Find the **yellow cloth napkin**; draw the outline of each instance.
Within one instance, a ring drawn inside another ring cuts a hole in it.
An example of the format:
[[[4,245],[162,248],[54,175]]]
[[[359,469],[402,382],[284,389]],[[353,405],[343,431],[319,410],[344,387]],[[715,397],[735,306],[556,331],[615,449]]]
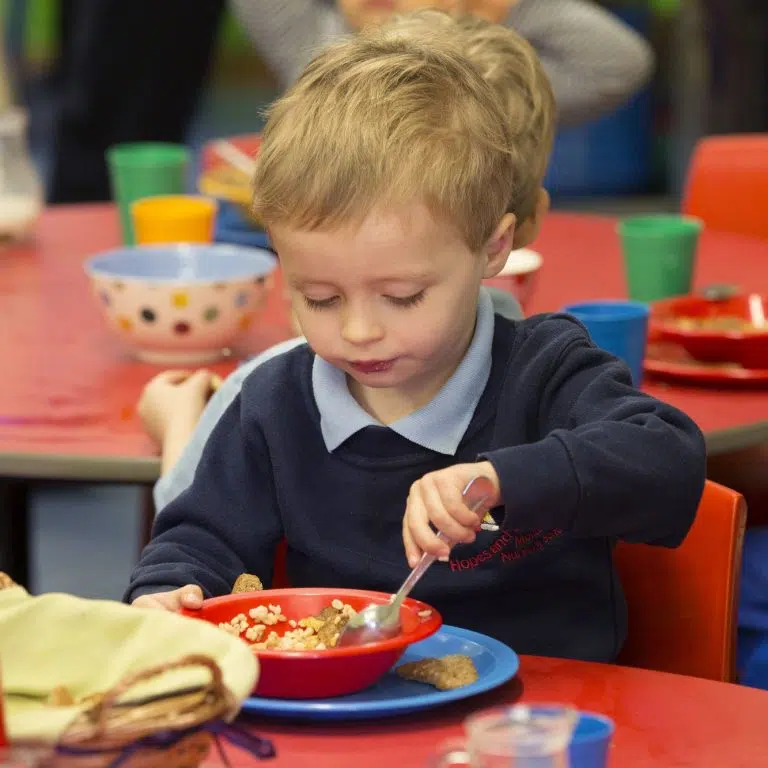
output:
[[[244,699],[250,695],[258,677],[258,662],[246,644],[209,623],[167,612],[134,608],[117,602],[89,600],[63,594],[48,594],[33,598],[20,586],[0,591],[0,665],[8,734],[10,740],[55,742],[87,704],[59,707],[45,702],[53,689],[64,685],[75,699],[107,691],[128,675],[194,654],[202,654],[214,659],[222,670],[224,681],[238,703],[229,716],[234,717]],[[132,688],[121,700],[132,700],[200,685],[210,680],[210,671],[191,667],[169,672]]]

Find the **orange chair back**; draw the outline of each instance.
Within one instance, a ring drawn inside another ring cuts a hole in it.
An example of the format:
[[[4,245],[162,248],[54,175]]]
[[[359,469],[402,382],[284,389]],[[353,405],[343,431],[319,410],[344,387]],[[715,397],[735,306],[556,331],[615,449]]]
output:
[[[735,660],[738,588],[743,540],[746,518],[746,505],[741,495],[721,485],[707,481],[695,522],[682,545],[675,549],[619,542],[614,555],[628,601],[628,638],[618,662],[627,665],[722,681],[733,681],[735,677]]]
[[[689,168],[682,209],[687,214],[701,218],[707,227],[716,230],[768,239],[768,217],[765,210],[768,205],[768,134],[745,134],[739,135],[706,137],[699,142],[693,154]]]

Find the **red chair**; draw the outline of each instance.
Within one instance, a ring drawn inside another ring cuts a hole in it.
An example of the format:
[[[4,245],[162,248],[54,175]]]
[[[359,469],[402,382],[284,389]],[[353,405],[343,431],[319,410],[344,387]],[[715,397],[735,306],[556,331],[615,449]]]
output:
[[[684,213],[701,218],[706,226],[714,230],[747,235],[768,239],[768,218],[766,211],[768,204],[768,134],[742,134],[744,135],[715,136],[704,138],[698,143],[690,163],[682,208]]]
[[[695,522],[682,545],[676,549],[634,544],[619,543],[614,554],[627,598],[629,614],[628,638],[619,660],[621,664],[721,681],[735,681],[735,669],[738,587],[743,539],[746,521],[746,505],[741,495],[723,486],[707,481]]]

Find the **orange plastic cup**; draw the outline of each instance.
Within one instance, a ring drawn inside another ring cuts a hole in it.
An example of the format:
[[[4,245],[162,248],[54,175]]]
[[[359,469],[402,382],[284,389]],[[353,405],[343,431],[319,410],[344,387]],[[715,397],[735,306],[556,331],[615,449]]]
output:
[[[203,196],[183,195],[168,195],[144,198],[134,202],[131,207],[136,244],[142,245],[168,243],[209,243],[213,241],[215,221],[218,206],[215,200]]]

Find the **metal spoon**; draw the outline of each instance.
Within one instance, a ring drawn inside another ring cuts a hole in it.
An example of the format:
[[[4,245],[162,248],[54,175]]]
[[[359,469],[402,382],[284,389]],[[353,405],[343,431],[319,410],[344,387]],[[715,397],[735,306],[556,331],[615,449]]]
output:
[[[424,553],[419,563],[411,572],[395,595],[384,605],[371,604],[351,618],[345,626],[337,643],[337,647],[359,645],[391,638],[400,633],[400,608],[402,603],[424,574],[437,558],[433,555]],[[495,489],[490,479],[483,475],[472,479],[463,490],[462,496],[466,506],[474,512],[485,513],[488,500],[493,496]],[[437,537],[451,546],[452,542],[440,532]]]

